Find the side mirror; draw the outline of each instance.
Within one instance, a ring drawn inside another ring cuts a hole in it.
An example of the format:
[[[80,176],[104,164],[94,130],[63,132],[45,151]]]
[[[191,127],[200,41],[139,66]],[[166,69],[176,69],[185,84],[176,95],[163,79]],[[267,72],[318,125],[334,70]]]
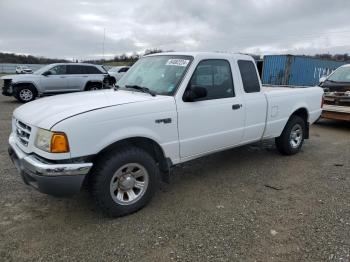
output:
[[[52,74],[52,72],[50,71],[45,71],[42,75],[44,76],[48,76]]]
[[[184,101],[187,102],[195,102],[197,99],[204,98],[207,96],[207,89],[203,87],[191,85],[185,92],[184,95]]]
[[[320,84],[325,82],[327,79],[327,78],[328,77],[324,76],[320,78],[319,81]]]

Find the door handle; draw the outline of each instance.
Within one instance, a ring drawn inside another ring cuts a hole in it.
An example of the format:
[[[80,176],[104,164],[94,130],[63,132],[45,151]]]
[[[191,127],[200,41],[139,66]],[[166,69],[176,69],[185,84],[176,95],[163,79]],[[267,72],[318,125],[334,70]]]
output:
[[[65,76],[61,76],[60,78],[67,78]]]
[[[232,106],[232,110],[236,110],[241,108],[242,106],[242,104],[235,104],[233,105]]]

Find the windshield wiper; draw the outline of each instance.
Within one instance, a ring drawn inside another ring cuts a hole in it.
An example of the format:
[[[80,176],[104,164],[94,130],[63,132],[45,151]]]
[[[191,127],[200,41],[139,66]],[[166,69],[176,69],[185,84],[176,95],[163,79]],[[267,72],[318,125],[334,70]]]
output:
[[[116,91],[121,87],[119,85],[115,85],[114,88],[115,92]]]
[[[153,96],[156,96],[156,93],[151,90],[150,89],[146,87],[142,87],[137,85],[125,85],[125,88],[128,88],[138,90],[144,93],[147,93]]]

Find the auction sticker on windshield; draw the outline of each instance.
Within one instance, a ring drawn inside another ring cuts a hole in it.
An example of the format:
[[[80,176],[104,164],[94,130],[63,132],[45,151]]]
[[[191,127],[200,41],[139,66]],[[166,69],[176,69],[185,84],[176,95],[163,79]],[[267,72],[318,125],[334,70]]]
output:
[[[188,64],[190,60],[182,59],[169,59],[166,64],[166,65],[171,66],[177,66],[186,67]]]

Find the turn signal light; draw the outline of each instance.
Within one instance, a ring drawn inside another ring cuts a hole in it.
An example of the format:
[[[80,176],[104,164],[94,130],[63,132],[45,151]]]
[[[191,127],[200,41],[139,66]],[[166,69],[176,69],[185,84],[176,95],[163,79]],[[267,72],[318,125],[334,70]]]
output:
[[[63,133],[53,133],[51,140],[51,153],[68,153],[69,151],[69,146],[67,136]]]

